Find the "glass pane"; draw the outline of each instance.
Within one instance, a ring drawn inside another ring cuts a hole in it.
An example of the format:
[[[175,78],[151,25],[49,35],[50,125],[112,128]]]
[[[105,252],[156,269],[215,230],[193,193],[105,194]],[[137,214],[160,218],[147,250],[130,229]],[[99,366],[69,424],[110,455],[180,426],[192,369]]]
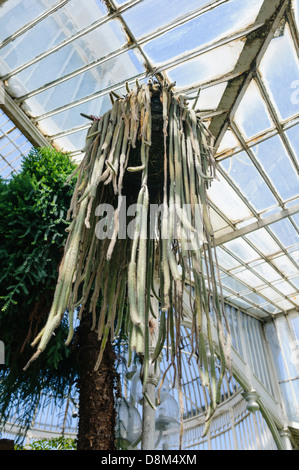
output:
[[[220,265],[221,266],[225,269],[228,270],[240,266],[240,263],[227,253],[226,252],[226,251],[219,247],[217,247],[216,250],[217,258]]]
[[[293,378],[299,375],[299,364],[294,353],[294,348],[297,344],[292,335],[285,317],[281,317],[276,320],[277,329],[282,346],[285,356],[287,363],[290,378]]]
[[[273,289],[269,287],[265,287],[267,288],[259,289],[259,293],[270,300],[271,301],[275,301],[280,298],[281,298],[281,295]]]
[[[285,133],[293,149],[299,163],[299,126],[297,125],[284,132]],[[298,106],[299,104],[299,94],[298,96]],[[299,81],[298,83],[298,91],[299,89]]]
[[[264,327],[266,334],[274,360],[278,377],[278,380],[287,380],[288,377],[283,357],[276,330],[273,323],[266,323]]]
[[[298,94],[299,72],[299,65],[297,57],[288,24],[286,24],[284,35],[273,39],[270,44],[260,64],[260,69],[269,92],[273,99],[273,102],[276,107],[280,117],[284,120],[298,113]]]
[[[299,417],[298,416],[297,405],[295,399],[294,393],[290,383],[286,382],[281,384],[280,385],[282,393],[284,406],[286,407],[286,411],[289,419],[292,421],[298,421]]]
[[[280,250],[279,246],[277,244],[271,236],[266,230],[262,228],[251,233],[246,236],[262,253],[266,256],[279,252]]]
[[[118,48],[124,44],[125,39],[122,33],[122,28],[119,22],[111,21],[94,31],[68,45],[67,45],[17,74],[8,82],[11,87],[17,80],[26,90],[31,91],[40,87],[58,78],[73,72],[83,66],[103,57]],[[100,80],[99,70],[105,69],[105,62],[104,64],[89,71],[89,80]],[[121,64],[121,58],[118,59]]]
[[[236,333],[237,345],[237,349],[239,353],[243,356],[242,339],[241,338],[242,333],[240,331],[238,319],[238,316],[239,314],[235,308],[231,308],[233,318],[233,322]]]
[[[267,303],[262,306],[263,310],[264,310],[272,314],[279,313],[280,311],[280,309],[279,309],[270,303]]]
[[[260,212],[276,204],[277,201],[258,171],[247,154],[244,151],[226,159],[220,163],[221,166],[227,173],[248,199],[248,201],[256,210]]]
[[[35,96],[26,100],[26,104],[31,108],[31,113],[36,116],[68,104],[76,100],[85,98],[93,94],[117,83],[137,75],[144,70],[133,50],[129,51],[120,56],[112,59],[93,69],[85,72],[41,93],[37,97]],[[41,112],[41,106],[44,111]]]
[[[266,299],[259,295],[255,293],[252,293],[244,295],[244,298],[248,299],[250,301],[259,306],[265,306],[263,305],[267,302]]]
[[[297,377],[297,379],[292,381],[293,391],[294,389],[294,394],[296,398],[297,408],[297,423],[299,419],[299,386],[299,380]],[[297,357],[298,359],[298,354]],[[298,353],[299,355],[299,352]]]
[[[295,307],[294,306],[292,303],[285,299],[282,300],[278,300],[275,302],[278,307],[285,311],[289,310]]]
[[[290,280],[290,281],[293,285],[297,287],[298,291],[299,289],[299,277],[298,275],[293,277]]]
[[[290,247],[293,245],[298,245],[299,239],[298,233],[297,232],[291,223],[288,219],[284,219],[284,220],[279,221],[272,224],[269,227],[283,245],[286,248]]]
[[[295,13],[295,20],[297,24],[298,30],[299,28],[299,0],[294,0],[293,2]]]
[[[235,276],[245,283],[251,287],[255,288],[263,284],[263,281],[258,277],[250,271],[248,269],[244,269],[244,270],[235,274]]]
[[[222,37],[226,36],[235,31],[240,30],[253,21],[262,2],[259,0],[248,1],[240,0],[233,0],[217,7],[165,33],[157,38],[150,41],[144,45],[144,51],[153,62],[158,63],[170,60],[179,55]]]
[[[144,0],[127,11],[123,13],[124,20],[125,20],[135,36],[136,37],[144,36],[154,30],[163,26],[188,13],[205,5],[211,3],[206,0],[190,0],[187,2],[183,2],[180,0],[170,0],[166,1],[156,0]],[[141,17],[143,21],[139,21]]]
[[[291,276],[289,275],[297,274],[298,272],[294,264],[289,260],[287,256],[283,255],[272,259],[273,264],[274,264],[278,267],[285,276]]]
[[[290,295],[296,292],[296,289],[286,281],[281,281],[283,282],[275,283],[275,288],[279,290],[282,294],[286,295]]]
[[[269,282],[272,282],[276,280],[280,280],[282,279],[278,272],[271,266],[266,262],[261,262],[263,263],[251,265],[253,270],[255,271]]]
[[[265,141],[260,143],[257,146],[251,147],[258,161],[260,162],[266,173],[274,185],[277,191],[283,200],[286,200],[295,196],[298,194],[299,184],[298,176],[285,149],[279,136],[275,136]]]
[[[2,49],[1,54],[9,69],[12,70],[33,59],[40,54],[55,46],[64,40],[70,37],[78,31],[88,26],[105,14],[105,8],[99,4],[96,6],[85,2],[85,4],[80,0],[71,0],[64,6],[37,24],[27,32],[12,42]],[[87,42],[92,42],[95,34],[85,36]],[[98,43],[98,48],[101,53],[103,52],[101,45],[103,41]],[[79,42],[74,42],[74,47],[78,47]]]
[[[243,284],[235,279],[229,276],[222,278],[221,281],[222,284],[229,289],[230,289],[235,292],[242,293],[248,292],[248,287],[247,287]]]
[[[13,2],[6,1],[1,2],[0,9],[0,40],[2,41],[6,38],[25,25],[33,20],[42,13],[53,5],[53,0],[17,0]]]
[[[231,336],[232,344],[233,348],[237,349],[237,341],[236,334],[234,326],[233,315],[234,308],[227,305],[226,304],[225,308],[231,334]]]
[[[82,113],[99,117],[111,108],[111,102],[109,97],[106,94],[105,96],[92,100],[67,110],[63,111],[52,116],[46,119],[39,121],[39,127],[45,129],[48,135],[53,135],[73,128],[87,123],[86,118],[82,117],[81,114]]]
[[[79,131],[77,132],[55,140],[55,146],[61,150],[66,151],[70,151],[70,152],[79,150],[80,149],[84,148],[86,137],[86,132],[87,134],[86,128],[85,130]]]
[[[232,231],[225,220],[212,208],[211,207],[210,213],[210,217],[213,228],[215,232],[222,230],[227,231],[225,230],[230,230]]]
[[[120,6],[128,2],[130,0],[115,0],[115,3]]]
[[[237,139],[233,132],[229,129],[225,132],[225,133],[217,150],[217,154],[219,154],[225,151],[226,150],[228,150],[236,148],[240,146],[240,142]],[[222,163],[224,165],[223,160]],[[226,168],[225,165],[224,168]]]
[[[40,23],[36,26],[4,47],[1,52],[2,58],[1,70],[6,73],[8,73],[23,64],[33,59],[41,53],[57,44],[65,39],[65,35],[55,22],[50,15],[45,21],[46,22],[53,22],[53,26],[49,28],[49,34],[43,34],[44,32],[42,26],[44,22]]]
[[[298,229],[299,229],[299,213],[295,214],[292,216],[292,219],[295,223]]]
[[[255,259],[259,258],[259,257],[256,251],[251,248],[248,243],[242,239],[236,239],[238,240],[233,240],[224,244],[224,246],[228,249],[235,255],[240,258],[243,262],[247,263],[254,260]]]
[[[206,82],[226,74],[233,70],[236,64],[240,54],[244,46],[244,41],[235,41],[227,45],[221,46],[186,62],[170,69],[167,73],[171,82],[176,82],[178,88],[196,84],[197,83]]]
[[[236,112],[234,118],[235,122],[240,128],[247,140],[248,139],[274,126],[270,117],[265,103],[254,80],[252,80],[246,91]]]
[[[225,82],[220,84],[200,90],[200,95],[196,104],[195,109],[200,111],[207,110],[213,110],[217,108],[220,101],[227,85],[227,83]],[[196,92],[189,93],[191,94],[186,93],[186,96],[195,96]],[[191,106],[193,106],[193,101],[190,101]]]
[[[292,325],[295,335],[298,341],[299,341],[299,316],[298,314],[295,316],[290,318],[290,321]],[[298,346],[299,348],[299,345]]]
[[[218,176],[218,180],[214,180],[211,185],[208,191],[208,196],[223,213],[231,220],[236,222],[244,219],[252,215],[248,208],[233,189],[224,179],[219,173]]]
[[[14,170],[17,171],[20,167],[24,156],[26,156],[32,147],[32,145],[21,133],[14,125],[2,110],[0,108],[0,176],[3,178],[9,178]]]
[[[295,246],[287,250],[288,255],[292,258],[292,260],[295,264],[299,265],[299,247],[298,242]]]
[[[249,303],[242,298],[232,296],[230,299],[230,300],[233,304],[234,305],[239,308],[243,310],[244,311],[250,310],[252,308],[252,304]]]

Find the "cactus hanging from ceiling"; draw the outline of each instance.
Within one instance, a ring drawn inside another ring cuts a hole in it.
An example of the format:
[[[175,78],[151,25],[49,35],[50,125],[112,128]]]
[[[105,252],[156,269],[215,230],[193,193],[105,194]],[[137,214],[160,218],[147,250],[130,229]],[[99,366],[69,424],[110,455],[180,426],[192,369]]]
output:
[[[184,320],[183,300],[188,299],[191,323],[192,352],[198,359],[201,382],[207,396],[208,411],[207,422],[213,413],[220,398],[221,382],[229,362],[229,335],[221,299],[221,288],[217,272],[213,232],[209,217],[207,190],[216,172],[211,136],[199,117],[183,96],[174,94],[172,86],[164,82],[149,81],[132,89],[127,85],[127,95],[122,97],[113,93],[113,107],[100,118],[94,118],[87,134],[84,158],[76,170],[78,177],[68,216],[71,223],[59,274],[53,303],[45,326],[31,345],[38,348],[26,367],[45,349],[51,336],[67,310],[69,317],[69,333],[66,343],[70,343],[74,333],[73,316],[76,311],[81,319],[83,310],[90,313],[93,329],[97,332],[99,341],[99,356],[94,368],[99,366],[106,343],[122,333],[128,338],[129,354],[137,353],[143,365],[143,380],[146,384],[149,361],[157,361],[164,345],[175,368],[181,352],[181,325]],[[150,316],[158,317],[157,341],[151,358],[149,349],[152,333]],[[152,311],[151,295],[159,300],[159,312]],[[217,340],[213,335],[214,324]]]

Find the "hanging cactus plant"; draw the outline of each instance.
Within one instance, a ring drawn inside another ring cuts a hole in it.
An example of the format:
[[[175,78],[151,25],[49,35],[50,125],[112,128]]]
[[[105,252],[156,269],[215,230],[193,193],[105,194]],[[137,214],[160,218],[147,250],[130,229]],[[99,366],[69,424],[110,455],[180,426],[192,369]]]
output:
[[[197,356],[202,385],[209,396],[207,422],[212,415],[220,398],[221,382],[229,362],[229,336],[220,293],[212,228],[209,217],[207,190],[215,175],[215,162],[213,157],[212,138],[196,113],[183,96],[175,95],[167,83],[149,81],[142,85],[137,84],[132,90],[127,86],[127,94],[124,98],[113,94],[113,107],[99,119],[95,118],[87,134],[84,158],[77,169],[78,178],[68,215],[71,222],[63,260],[61,264],[54,299],[47,323],[32,344],[38,348],[26,367],[45,349],[51,336],[60,323],[65,312],[69,312],[69,335],[65,343],[70,344],[73,336],[73,315],[77,308],[81,319],[83,310],[89,311],[92,318],[92,329],[97,331],[99,342],[99,356],[94,369],[99,367],[107,341],[123,332],[128,338],[130,355],[135,351],[143,365],[143,382],[146,383],[149,363],[158,361],[162,348],[166,345],[174,368],[178,364],[181,352],[181,325],[184,318],[183,299],[188,285],[194,295],[187,295],[192,316],[192,353]],[[158,317],[155,349],[150,356],[152,329],[149,316]],[[220,373],[216,366],[215,346],[212,336],[212,314],[216,324]],[[152,311],[151,296],[159,300],[159,312]],[[128,223],[128,217],[137,216]],[[181,375],[179,365],[176,374]]]

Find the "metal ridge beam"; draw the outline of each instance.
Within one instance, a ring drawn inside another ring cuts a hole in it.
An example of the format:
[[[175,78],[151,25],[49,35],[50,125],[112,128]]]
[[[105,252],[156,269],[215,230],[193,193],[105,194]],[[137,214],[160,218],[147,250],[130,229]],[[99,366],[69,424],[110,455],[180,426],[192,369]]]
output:
[[[281,19],[285,13],[290,4],[290,0],[265,0],[256,19],[255,25],[263,24],[258,30],[248,35],[245,44],[235,68],[234,72],[237,76],[229,82],[222,98],[218,106],[218,110],[227,110],[227,112],[216,116],[212,119],[209,129],[215,137],[215,149],[217,149],[224,134],[227,129],[229,123],[229,119],[240,102],[244,94],[249,83],[249,77],[259,64],[264,53],[273,37]]]

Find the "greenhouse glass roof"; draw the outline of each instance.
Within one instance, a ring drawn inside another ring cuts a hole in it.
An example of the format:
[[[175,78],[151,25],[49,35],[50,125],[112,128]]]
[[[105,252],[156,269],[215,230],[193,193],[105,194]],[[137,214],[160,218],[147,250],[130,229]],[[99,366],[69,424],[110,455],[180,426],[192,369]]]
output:
[[[175,93],[194,95],[201,89],[196,106],[215,138],[216,159],[218,163],[218,179],[212,184],[209,195],[224,297],[228,302],[259,318],[266,318],[270,315],[299,310],[299,249],[298,242],[299,220],[299,56],[299,0],[191,0],[184,2],[177,0],[59,0],[7,0],[0,3],[0,175],[6,178],[20,167],[22,157],[29,151],[31,145],[51,145],[71,152],[76,159],[82,158],[82,150],[90,122],[84,115],[100,116],[110,108],[110,91],[125,94],[125,83],[134,84],[137,78],[140,83],[157,74],[163,75],[169,82],[175,82]]]

